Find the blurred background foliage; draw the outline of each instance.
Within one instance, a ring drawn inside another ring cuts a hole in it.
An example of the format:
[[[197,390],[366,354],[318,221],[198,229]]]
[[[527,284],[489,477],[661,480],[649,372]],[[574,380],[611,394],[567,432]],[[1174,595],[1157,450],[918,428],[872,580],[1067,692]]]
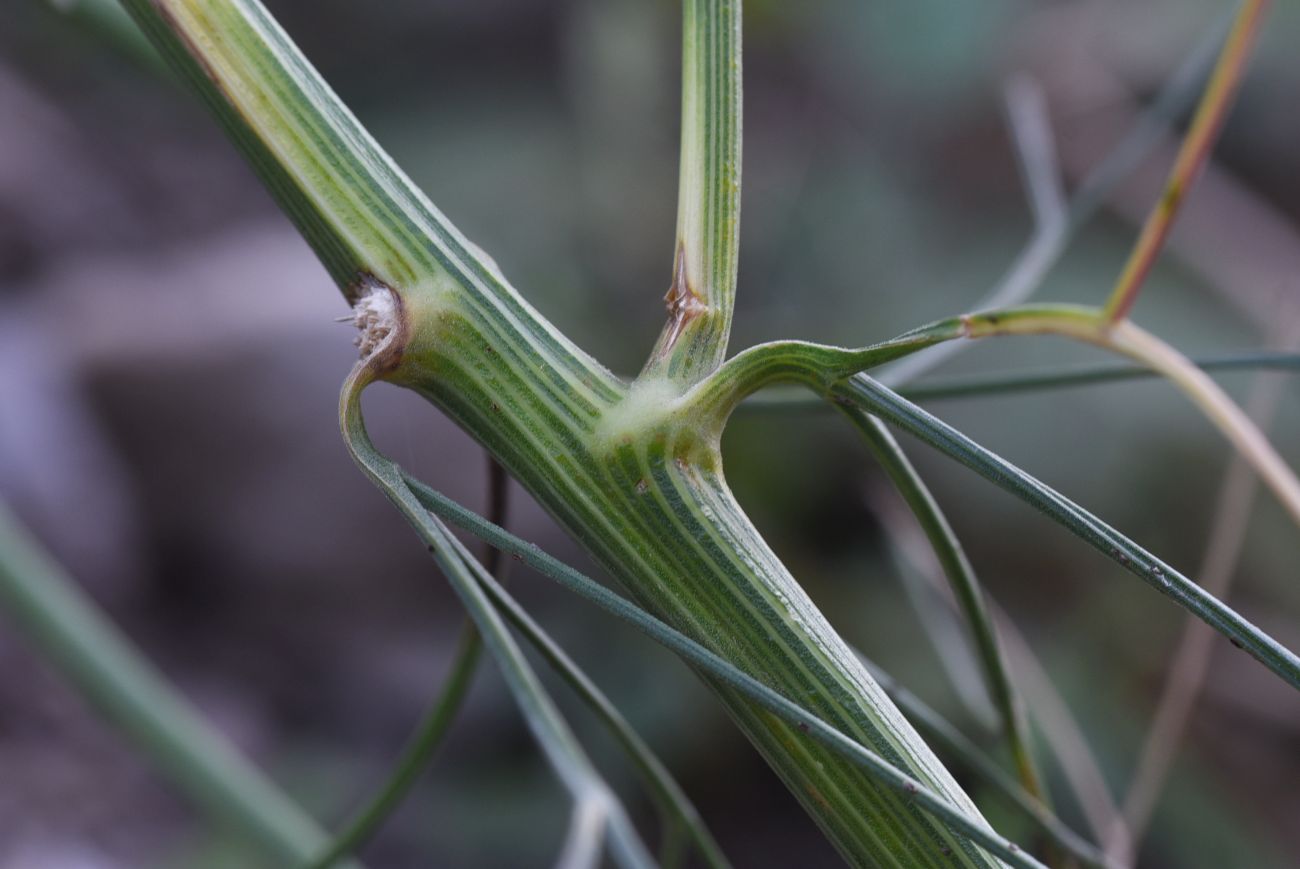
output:
[[[352,362],[351,333],[330,321],[346,309],[322,270],[192,96],[85,17],[18,0],[0,28],[0,493],[108,610],[223,730],[333,827],[379,782],[445,671],[461,614],[416,540],[349,463],[335,426],[336,388]],[[1001,87],[1011,73],[1028,72],[1044,87],[1067,182],[1095,163],[1226,7],[1222,0],[928,0],[814,3],[746,2],[745,194],[736,348],[780,336],[860,345],[969,307],[997,280],[1033,229],[1007,131]],[[658,332],[670,269],[676,192],[678,5],[664,0],[270,1],[272,11],[399,163],[545,314],[618,373],[635,373]],[[1180,612],[1060,530],[963,470],[907,441],[988,586],[1030,641],[1092,740],[1113,792],[1125,788],[1181,623]],[[1216,160],[1135,311],[1138,321],[1191,354],[1260,347],[1300,315],[1300,174],[1297,170],[1300,5],[1277,3]],[[256,859],[198,820],[4,625],[0,642],[0,867],[250,866]],[[887,484],[838,417],[738,416],[725,442],[729,479],[759,525],[842,632],[914,690],[975,733],[903,593],[879,520]],[[1167,386],[1144,382],[933,405],[934,411],[1191,573],[1199,563],[1228,449]],[[670,656],[518,569],[517,591],[664,754],[739,866],[836,866],[829,847],[688,672]],[[1300,856],[1300,699],[1247,657],[1221,648],[1141,860],[1150,867],[1293,866]],[[545,866],[562,834],[566,807],[489,665],[432,773],[365,854],[373,866]],[[475,446],[414,396],[378,389],[368,412],[380,447],[454,497],[482,506],[486,464]],[[1259,499],[1231,603],[1291,648],[1300,648],[1300,541],[1279,508]],[[1047,279],[1042,297],[1098,304],[1105,298],[1171,153],[1167,147],[1133,176]],[[946,367],[946,373],[1022,369],[1096,357],[1056,339],[981,344]],[[582,556],[520,492],[511,527],[579,565]],[[1273,437],[1293,466],[1300,463],[1300,385],[1285,390]],[[573,722],[647,819],[612,746],[578,708]],[[1004,833],[1025,835],[1023,823],[993,798],[980,801]],[[1062,797],[1063,816],[1081,828],[1078,808]],[[1251,375],[1223,378],[1240,397]]]

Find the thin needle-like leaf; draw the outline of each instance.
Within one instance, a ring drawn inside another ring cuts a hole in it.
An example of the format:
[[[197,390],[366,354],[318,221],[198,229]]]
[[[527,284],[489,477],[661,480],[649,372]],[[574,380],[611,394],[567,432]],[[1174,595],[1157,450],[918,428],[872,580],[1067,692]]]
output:
[[[1022,373],[992,373],[927,379],[901,387],[896,392],[912,401],[935,401],[974,398],[1087,386],[1124,381],[1155,379],[1163,375],[1147,366],[1118,362],[1108,362],[1046,368]],[[1288,352],[1247,352],[1218,356],[1192,357],[1189,362],[1206,373],[1223,373],[1258,370],[1300,371],[1300,354]],[[797,387],[775,387],[749,395],[737,409],[748,412],[828,411],[832,409],[821,397]]]
[[[1014,624],[986,590],[987,603],[994,619],[1010,671],[1015,674],[1016,685],[1063,774],[1099,839],[1103,839],[1119,814],[1096,759],[1068,707],[1053,686],[1035,655]],[[888,532],[887,541],[889,549],[896,554],[905,569],[905,580],[909,586],[919,586],[918,591],[927,592],[928,618],[960,620],[958,608],[937,559],[917,528],[901,524],[895,510],[879,514]],[[902,709],[907,709],[906,700],[896,699]],[[1069,844],[1058,841],[1059,845],[1071,851]]]
[[[1021,782],[1026,790],[1041,802],[1047,802],[1033,755],[1023,705],[1014,687],[1003,656],[994,626],[984,601],[984,594],[972,566],[945,515],[894,437],[879,419],[854,407],[841,405],[841,409],[862,435],[869,448],[914,514],[939,560],[974,644],[988,691],[1000,714],[1002,727]]]
[[[1045,305],[968,314],[963,319],[968,337],[977,338],[1008,335],[1051,334],[1086,342],[1128,357],[1163,375],[1187,397],[1252,466],[1290,515],[1300,527],[1300,480],[1255,425],[1217,384],[1174,348],[1127,319],[1116,322],[1107,321],[1104,311],[1079,306]]]
[[[1108,838],[1106,851],[1122,864],[1131,864],[1156,807],[1205,680],[1214,648],[1212,631],[1189,616],[1184,626],[1123,802],[1124,818]],[[1224,599],[1228,594],[1244,543],[1259,480],[1243,457],[1236,456],[1225,472],[1197,578],[1204,589]],[[1284,383],[1275,375],[1260,375],[1247,400],[1246,411],[1263,432],[1267,430],[1276,411]],[[1300,340],[1300,322],[1294,322],[1286,344],[1294,347]]]
[[[831,392],[836,400],[855,405],[890,422],[951,457],[1012,494],[1034,506],[1155,589],[1201,619],[1257,659],[1293,687],[1300,689],[1300,657],[1158,558],[1123,535],[1108,524],[1017,467],[973,441],[949,425],[865,375],[858,375],[837,385]]]

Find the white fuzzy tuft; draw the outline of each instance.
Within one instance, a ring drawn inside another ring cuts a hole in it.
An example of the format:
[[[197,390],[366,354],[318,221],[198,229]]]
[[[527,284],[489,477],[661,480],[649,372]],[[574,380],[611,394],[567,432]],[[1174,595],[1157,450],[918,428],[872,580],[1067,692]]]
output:
[[[359,349],[361,358],[365,359],[380,351],[396,333],[398,325],[398,316],[396,300],[391,290],[382,284],[371,287],[356,303],[353,308],[352,323],[361,331],[354,342]]]

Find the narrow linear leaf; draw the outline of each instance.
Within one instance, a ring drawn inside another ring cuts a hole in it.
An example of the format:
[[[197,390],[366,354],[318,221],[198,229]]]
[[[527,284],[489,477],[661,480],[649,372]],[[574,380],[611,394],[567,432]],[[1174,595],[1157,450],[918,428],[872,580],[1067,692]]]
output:
[[[1300,658],[1177,571],[1091,513],[919,407],[865,375],[858,375],[834,387],[833,398],[881,417],[956,460],[1012,494],[1030,504],[1203,621],[1264,664],[1294,688],[1300,688]]]
[[[1110,322],[1104,310],[1082,306],[1057,304],[1028,306],[969,314],[962,318],[968,338],[982,338],[1013,335],[1056,335],[1088,343],[1127,357],[1161,374],[1187,397],[1252,466],[1291,516],[1300,527],[1300,480],[1254,423],[1216,383],[1173,347],[1128,319]]]
[[[1225,121],[1241,81],[1265,12],[1269,4],[1268,0],[1244,0],[1205,90],[1191,125],[1172,167],[1162,195],[1144,224],[1138,239],[1104,308],[1104,316],[1108,322],[1117,323],[1128,316],[1146,278],[1155,263],[1181,208],[1209,158],[1211,150]]]

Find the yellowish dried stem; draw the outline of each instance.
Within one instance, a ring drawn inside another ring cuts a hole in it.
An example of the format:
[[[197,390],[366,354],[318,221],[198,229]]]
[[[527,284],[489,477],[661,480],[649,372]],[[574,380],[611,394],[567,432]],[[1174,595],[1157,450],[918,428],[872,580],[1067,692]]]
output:
[[[1170,232],[1182,205],[1205,165],[1237,92],[1258,33],[1269,0],[1245,0],[1235,20],[1169,175],[1162,195],[1145,222],[1136,244],[1104,308],[1106,322],[1118,323],[1127,317]]]

